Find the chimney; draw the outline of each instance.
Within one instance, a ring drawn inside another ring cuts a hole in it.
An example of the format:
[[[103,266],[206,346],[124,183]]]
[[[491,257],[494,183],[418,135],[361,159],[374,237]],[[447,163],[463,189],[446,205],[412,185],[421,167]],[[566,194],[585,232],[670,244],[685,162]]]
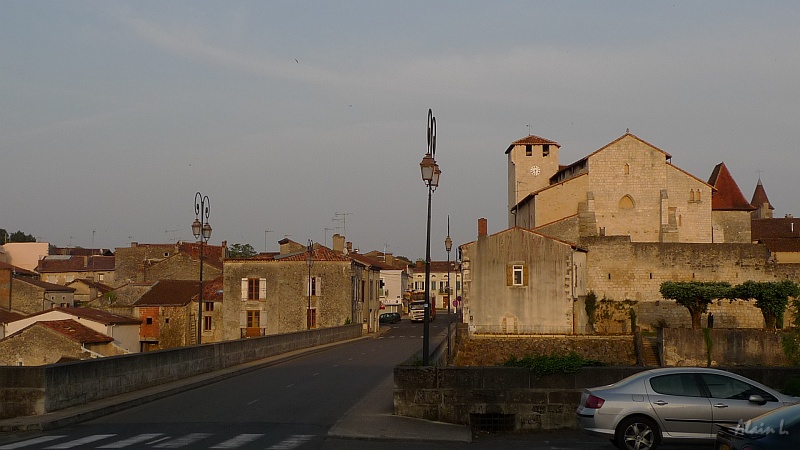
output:
[[[352,242],[346,242],[346,245],[347,253],[352,253]]]
[[[479,237],[483,236],[487,236],[488,232],[488,228],[487,219],[485,218],[480,218],[478,221],[478,235]]]
[[[332,240],[332,250],[335,252],[340,253],[344,253],[344,251],[345,237],[337,233],[333,235]]]

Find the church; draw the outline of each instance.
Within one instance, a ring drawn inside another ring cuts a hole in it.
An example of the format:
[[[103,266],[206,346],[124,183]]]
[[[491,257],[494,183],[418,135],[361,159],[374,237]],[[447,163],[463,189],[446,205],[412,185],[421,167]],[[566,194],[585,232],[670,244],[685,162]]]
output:
[[[508,229],[489,236],[482,225],[476,240],[460,246],[463,254],[465,319],[474,333],[483,330],[536,330],[545,327],[557,333],[630,333],[633,316],[643,329],[692,326],[687,309],[661,297],[659,289],[664,281],[723,281],[734,285],[746,281],[800,280],[800,252],[792,253],[793,246],[800,248],[800,222],[790,217],[773,220],[772,209],[760,180],[751,201],[747,201],[724,162],[715,166],[706,181],[672,164],[671,154],[627,131],[621,137],[567,166],[559,162],[559,143],[532,134],[511,143],[505,151],[508,167]],[[763,316],[751,301],[725,301],[710,305],[718,328],[763,328]],[[546,257],[531,257],[508,251],[509,244],[536,250],[551,247],[559,251],[545,251]],[[514,270],[531,275],[514,282]],[[784,228],[796,234],[787,237]]]

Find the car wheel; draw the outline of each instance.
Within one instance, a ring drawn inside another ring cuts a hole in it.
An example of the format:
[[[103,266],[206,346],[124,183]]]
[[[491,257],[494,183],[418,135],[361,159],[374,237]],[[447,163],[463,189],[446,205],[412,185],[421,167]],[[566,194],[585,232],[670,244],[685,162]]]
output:
[[[655,422],[646,417],[637,416],[624,419],[617,428],[616,433],[616,443],[619,448],[627,450],[655,450],[658,446],[660,442],[660,435],[658,427]]]

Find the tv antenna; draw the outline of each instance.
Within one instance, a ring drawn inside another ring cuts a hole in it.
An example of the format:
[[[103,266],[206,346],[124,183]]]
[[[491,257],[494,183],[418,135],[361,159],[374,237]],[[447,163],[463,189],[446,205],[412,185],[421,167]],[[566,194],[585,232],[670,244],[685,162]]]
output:
[[[346,217],[347,215],[351,215],[354,213],[350,212],[342,213],[336,212],[334,218],[332,219],[333,221],[342,222],[342,227],[344,236],[347,236],[346,227]]]

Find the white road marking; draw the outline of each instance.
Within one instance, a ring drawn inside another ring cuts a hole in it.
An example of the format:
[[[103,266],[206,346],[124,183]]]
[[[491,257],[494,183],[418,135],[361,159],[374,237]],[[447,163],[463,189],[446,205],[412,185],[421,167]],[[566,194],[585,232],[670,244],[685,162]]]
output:
[[[247,405],[251,405],[257,402],[258,401],[257,399],[252,401],[248,403],[247,404]]]
[[[82,438],[64,443],[48,447],[45,449],[65,449],[77,447],[111,437],[116,436],[116,434],[99,434],[97,435],[93,435]]]
[[[269,447],[268,446],[268,450],[291,450],[296,448],[303,444],[315,436],[311,435],[293,435],[288,438],[280,442]]]
[[[111,449],[116,448],[124,448],[128,446],[147,441],[159,437],[164,433],[153,433],[149,434],[142,434],[126,439],[112,443],[106,444],[97,448],[107,448]]]
[[[237,448],[243,445],[253,441],[263,436],[263,434],[241,434],[237,436],[221,443],[217,445],[208,448],[215,449],[226,449]]]
[[[191,433],[187,435],[155,446],[155,448],[178,448],[187,446],[202,439],[206,438],[213,435],[206,433]]]
[[[16,449],[47,442],[67,437],[63,435],[55,435],[53,436],[45,436],[31,439],[11,444],[0,446],[0,449],[5,450]]]

